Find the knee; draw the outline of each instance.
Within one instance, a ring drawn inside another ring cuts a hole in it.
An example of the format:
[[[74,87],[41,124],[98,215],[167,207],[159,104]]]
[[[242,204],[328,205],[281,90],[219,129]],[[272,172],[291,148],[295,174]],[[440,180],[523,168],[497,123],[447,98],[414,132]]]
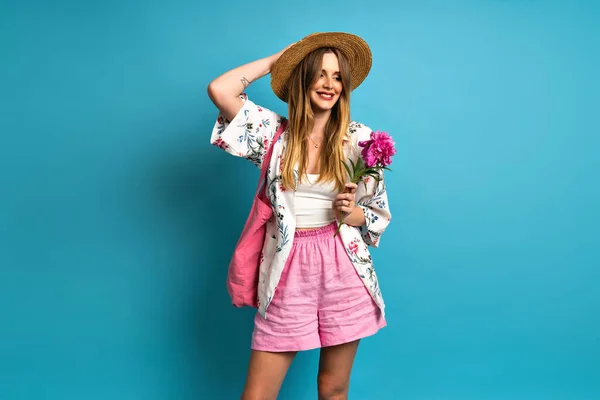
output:
[[[330,375],[320,374],[317,379],[318,389],[318,400],[346,400],[348,395],[348,390],[349,382],[344,379]]]

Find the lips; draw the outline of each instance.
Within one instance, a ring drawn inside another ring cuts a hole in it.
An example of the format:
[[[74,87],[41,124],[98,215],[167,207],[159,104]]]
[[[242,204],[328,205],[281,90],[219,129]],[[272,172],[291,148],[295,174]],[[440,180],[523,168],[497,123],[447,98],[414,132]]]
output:
[[[333,93],[321,92],[317,92],[318,95],[323,99],[328,101],[333,99],[334,98],[334,94]]]

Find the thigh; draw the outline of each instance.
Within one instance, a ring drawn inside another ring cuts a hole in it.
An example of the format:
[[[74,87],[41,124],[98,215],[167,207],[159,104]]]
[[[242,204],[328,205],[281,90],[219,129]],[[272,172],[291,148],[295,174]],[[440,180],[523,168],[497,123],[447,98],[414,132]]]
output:
[[[319,398],[325,398],[336,395],[347,395],[351,372],[360,340],[355,341],[335,346],[325,347],[321,349],[319,365],[318,380]]]
[[[296,353],[294,352],[266,352],[253,350],[251,354],[248,370],[247,378],[243,394],[242,395],[242,400],[265,399],[276,399],[282,383]]]
[[[261,351],[276,352],[303,351],[321,347],[318,320],[318,295],[319,271],[311,266],[311,257],[305,246],[295,244],[285,266],[272,299],[266,311],[266,319],[256,312],[254,322],[255,326],[252,339],[252,349]]]
[[[336,258],[336,265],[330,269],[338,268],[337,274],[327,281],[319,301],[319,331],[322,347],[333,346],[351,342],[373,335],[380,329],[384,327],[386,323],[381,311],[372,298],[364,283],[357,273],[348,257],[344,254]]]

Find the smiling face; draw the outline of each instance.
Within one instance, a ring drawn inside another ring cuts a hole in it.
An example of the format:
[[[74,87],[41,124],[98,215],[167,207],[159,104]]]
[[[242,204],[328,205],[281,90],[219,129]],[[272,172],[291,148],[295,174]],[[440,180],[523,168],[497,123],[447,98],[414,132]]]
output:
[[[343,86],[339,62],[337,56],[332,52],[327,52],[323,54],[321,65],[321,70],[317,72],[316,79],[310,86],[308,90],[312,108],[315,114],[326,113],[330,113],[332,109],[338,101],[343,90]]]
[[[320,158],[321,177],[326,181],[335,181],[339,191],[343,192],[347,178],[347,172],[342,161],[345,161],[344,144],[348,131],[350,122],[351,66],[343,52],[336,48],[319,48],[307,54],[293,70],[288,83],[288,141],[283,158],[286,160],[282,171],[282,182],[286,188],[296,188],[297,173],[304,174],[308,159],[308,143],[307,138],[311,135],[316,118],[325,119],[324,142],[321,152],[327,156]],[[295,169],[299,165],[300,170]]]

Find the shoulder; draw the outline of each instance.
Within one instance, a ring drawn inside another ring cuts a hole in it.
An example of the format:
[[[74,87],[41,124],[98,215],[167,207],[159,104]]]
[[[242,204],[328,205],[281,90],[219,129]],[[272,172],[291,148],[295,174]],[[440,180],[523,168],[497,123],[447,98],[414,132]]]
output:
[[[348,128],[347,135],[348,139],[353,145],[357,145],[358,141],[364,141],[369,139],[372,132],[371,128],[361,122],[355,121],[351,121]]]
[[[241,119],[246,125],[251,124],[248,129],[255,130],[272,131],[273,134],[287,118],[270,109],[254,102],[248,97],[246,93],[243,93],[238,96],[242,100],[243,104],[236,117],[236,119]]]
[[[246,93],[243,93],[238,96],[242,100],[243,104],[242,108],[246,110],[247,111],[252,111],[260,113],[268,113],[271,111],[266,108],[255,103],[250,99],[248,97]]]
[[[251,100],[246,93],[239,94],[239,97],[243,103],[242,108],[246,113],[250,111],[262,116],[267,116],[271,118],[275,119],[280,122],[284,118],[275,112],[268,108],[258,104]]]

